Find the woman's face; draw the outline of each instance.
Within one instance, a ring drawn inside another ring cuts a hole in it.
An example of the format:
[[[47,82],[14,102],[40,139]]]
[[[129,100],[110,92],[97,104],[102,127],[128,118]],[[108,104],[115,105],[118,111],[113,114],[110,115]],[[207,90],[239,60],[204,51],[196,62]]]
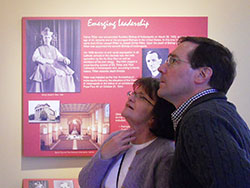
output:
[[[44,35],[43,38],[44,44],[46,45],[50,45],[50,43],[52,39],[52,37],[48,35]]]
[[[146,93],[142,87],[137,87],[139,88],[136,88],[128,98],[128,99],[122,112],[122,116],[125,117],[128,122],[133,125],[147,124],[149,120],[150,120],[152,116],[151,111],[152,113],[153,106],[155,103],[155,101],[150,98]]]

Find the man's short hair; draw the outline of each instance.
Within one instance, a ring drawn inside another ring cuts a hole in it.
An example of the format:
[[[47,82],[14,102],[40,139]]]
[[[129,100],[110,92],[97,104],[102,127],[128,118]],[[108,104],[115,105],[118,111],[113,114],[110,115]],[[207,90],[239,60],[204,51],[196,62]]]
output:
[[[215,41],[211,39],[203,37],[191,37],[187,36],[189,37],[183,37],[179,38],[178,43],[179,44],[183,42],[191,42],[199,45],[193,51],[188,54],[190,63],[191,63],[191,67],[194,69],[201,67],[210,67],[213,71],[212,77],[210,78],[209,85],[213,88],[217,89],[217,90],[225,93],[225,95],[232,84],[236,75],[236,64],[234,60],[233,56],[229,49],[224,46],[218,42]]]

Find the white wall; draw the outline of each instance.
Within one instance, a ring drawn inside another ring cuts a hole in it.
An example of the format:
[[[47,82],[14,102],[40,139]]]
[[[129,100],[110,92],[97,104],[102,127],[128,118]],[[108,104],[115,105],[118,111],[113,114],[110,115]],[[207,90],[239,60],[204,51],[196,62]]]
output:
[[[21,187],[21,182],[23,178],[76,178],[82,166],[88,162],[89,158],[74,157],[70,158],[30,158],[22,157],[22,108],[21,104],[22,100],[22,77],[21,18],[25,16],[112,16],[208,16],[208,36],[222,43],[232,50],[238,63],[237,71],[238,75],[228,95],[229,99],[237,105],[238,110],[250,126],[250,116],[248,115],[250,110],[250,102],[249,98],[250,94],[249,78],[250,60],[250,39],[249,35],[250,31],[250,0],[235,1],[225,0],[209,0],[205,1],[195,0],[182,0],[178,1],[158,0],[97,0],[74,0],[70,1],[60,0],[24,0],[20,1],[16,0],[1,0],[0,6],[1,26],[0,33],[1,43],[0,52],[1,66],[0,79],[1,103],[0,112],[1,116],[0,151],[0,165],[1,163],[0,187],[9,188],[14,188]]]

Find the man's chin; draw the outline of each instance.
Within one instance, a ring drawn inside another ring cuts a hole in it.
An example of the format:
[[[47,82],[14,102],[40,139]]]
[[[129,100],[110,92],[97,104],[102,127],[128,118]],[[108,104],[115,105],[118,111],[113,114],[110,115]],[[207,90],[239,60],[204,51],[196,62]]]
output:
[[[169,96],[167,92],[166,93],[166,89],[165,91],[164,89],[160,87],[157,92],[157,95],[161,98],[166,99],[164,100],[168,100],[168,96]]]
[[[163,92],[163,91],[160,87],[157,92],[157,95],[162,98],[164,97]]]

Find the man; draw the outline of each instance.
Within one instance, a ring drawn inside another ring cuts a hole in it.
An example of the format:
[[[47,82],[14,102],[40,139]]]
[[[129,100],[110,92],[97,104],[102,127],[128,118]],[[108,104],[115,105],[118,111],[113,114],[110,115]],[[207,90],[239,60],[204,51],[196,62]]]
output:
[[[229,50],[219,43],[210,39],[201,37],[183,37],[179,39],[178,47],[170,54],[166,63],[160,66],[159,71],[162,73],[160,87],[158,91],[158,95],[174,104],[177,110],[172,113],[172,118],[176,131],[176,149],[170,177],[170,187],[235,187],[239,188],[243,187],[250,188],[250,132],[247,125],[237,112],[235,107],[232,103],[228,102],[225,95],[233,82],[235,75],[235,63],[232,55]]]
[[[146,55],[146,62],[148,70],[151,72],[151,77],[154,78],[160,78],[160,74],[158,70],[158,69],[160,66],[162,62],[162,59],[159,54],[155,51],[148,51]]]

